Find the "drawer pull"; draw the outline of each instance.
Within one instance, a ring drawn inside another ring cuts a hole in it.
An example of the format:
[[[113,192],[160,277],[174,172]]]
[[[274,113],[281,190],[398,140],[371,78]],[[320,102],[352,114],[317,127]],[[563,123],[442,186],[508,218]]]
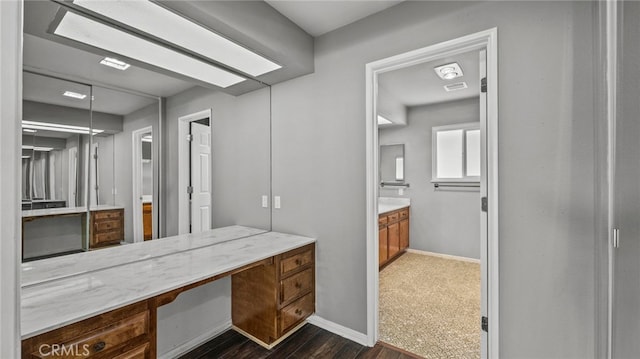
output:
[[[302,264],[302,260],[298,258],[295,260],[295,264],[299,266]]]
[[[302,287],[302,284],[298,282],[296,282],[295,285],[296,288],[299,289]]]
[[[95,344],[94,344],[93,348],[95,352],[98,352],[104,349],[106,345],[107,344],[103,341],[101,341]]]
[[[302,310],[298,308],[298,309],[295,310],[295,314],[299,316],[302,315]]]

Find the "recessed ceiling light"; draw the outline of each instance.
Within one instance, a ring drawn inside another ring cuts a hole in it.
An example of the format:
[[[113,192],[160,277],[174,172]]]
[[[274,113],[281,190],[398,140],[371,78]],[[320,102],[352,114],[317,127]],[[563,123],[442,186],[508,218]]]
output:
[[[132,27],[151,35],[169,42],[218,62],[225,64],[253,76],[258,76],[281,68],[281,66],[250,50],[178,14],[150,1],[109,1],[75,0],[74,4]]]
[[[88,96],[86,94],[82,94],[71,91],[66,91],[62,94],[65,96],[77,99],[84,99]]]
[[[56,28],[54,34],[128,57],[164,69],[223,88],[242,82],[245,78],[191,57],[114,28],[67,11]]]
[[[380,115],[377,116],[377,121],[378,125],[381,125],[392,124],[392,121],[391,121],[384,117]]]
[[[450,80],[464,75],[460,66],[457,62],[453,63],[446,64],[434,68],[434,70],[438,76],[444,80]]]
[[[81,126],[65,125],[61,124],[40,122],[34,121],[22,121],[22,125],[23,129],[36,130],[45,130],[50,131],[71,133],[86,134],[90,133],[90,128]],[[91,133],[95,135],[104,132],[104,130],[96,129],[92,129]]]
[[[100,61],[100,65],[101,64],[124,71],[130,67],[130,64],[127,63],[114,58],[109,57],[105,57],[104,59]]]

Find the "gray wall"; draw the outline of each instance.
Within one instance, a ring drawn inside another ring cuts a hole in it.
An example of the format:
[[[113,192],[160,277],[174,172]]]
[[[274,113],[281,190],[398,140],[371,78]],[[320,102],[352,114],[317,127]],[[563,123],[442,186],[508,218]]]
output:
[[[594,24],[596,4],[589,2],[407,2],[315,39],[315,73],[273,86],[273,192],[282,197],[283,208],[273,212],[273,229],[317,237],[317,315],[360,332],[366,332],[365,111],[365,63],[494,27],[499,29],[499,59],[500,303],[501,355],[505,358],[594,358],[595,328],[594,206],[596,187],[594,181],[594,106]]]
[[[176,235],[178,231],[178,118],[187,115],[208,109],[212,110],[211,124],[212,128],[212,228],[238,224],[266,229],[270,228],[270,209],[261,207],[261,196],[270,194],[270,123],[269,88],[260,89],[238,97],[198,87],[195,87],[166,99],[166,115],[163,130],[166,136],[164,144],[165,152],[163,156],[165,164],[164,178],[166,185],[166,235]]]
[[[379,145],[405,143],[405,181],[411,185],[402,196],[398,195],[397,189],[380,188],[380,196],[390,197],[406,197],[411,198],[410,248],[419,250],[478,259],[480,258],[480,197],[478,189],[443,187],[435,191],[431,182],[432,160],[432,127],[445,125],[478,121],[479,113],[479,103],[477,98],[425,106],[412,107],[408,108],[408,126],[381,128],[379,132]]]

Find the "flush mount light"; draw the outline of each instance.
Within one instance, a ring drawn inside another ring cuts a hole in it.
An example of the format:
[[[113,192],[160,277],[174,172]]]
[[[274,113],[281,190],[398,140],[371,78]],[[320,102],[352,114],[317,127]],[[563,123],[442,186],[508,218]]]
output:
[[[62,18],[54,32],[57,35],[115,53],[121,54],[127,57],[201,81],[225,88],[244,81],[245,78],[180,53],[111,27],[67,11]]]
[[[89,134],[90,130],[88,127],[67,125],[58,124],[32,121],[22,121],[22,125],[23,129],[34,130],[46,130],[50,131],[72,133],[85,134]],[[104,132],[104,130],[96,129],[92,129],[91,133],[95,135]]]
[[[149,1],[109,1],[75,0],[74,4],[124,24],[188,50],[251,75],[258,76],[281,68],[281,66],[248,49],[233,42],[224,37],[177,14],[161,6]]]
[[[380,115],[377,116],[377,121],[378,125],[381,125],[392,124],[392,121],[391,121],[384,117]]]
[[[127,63],[114,58],[109,57],[105,57],[104,59],[100,61],[100,65],[101,64],[124,71],[130,67],[130,64]]]
[[[459,77],[463,76],[463,72],[458,63],[454,62],[454,63],[445,64],[434,68],[434,70],[438,76],[444,80],[450,80]]]
[[[66,91],[62,94],[65,96],[81,100],[86,98],[87,96],[86,94],[82,94],[71,91]]]

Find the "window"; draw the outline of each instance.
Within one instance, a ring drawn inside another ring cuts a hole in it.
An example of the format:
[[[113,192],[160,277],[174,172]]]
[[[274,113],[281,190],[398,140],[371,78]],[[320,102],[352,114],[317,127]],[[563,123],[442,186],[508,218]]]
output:
[[[433,127],[432,130],[432,182],[479,182],[481,165],[480,156],[480,135],[479,122]]]

